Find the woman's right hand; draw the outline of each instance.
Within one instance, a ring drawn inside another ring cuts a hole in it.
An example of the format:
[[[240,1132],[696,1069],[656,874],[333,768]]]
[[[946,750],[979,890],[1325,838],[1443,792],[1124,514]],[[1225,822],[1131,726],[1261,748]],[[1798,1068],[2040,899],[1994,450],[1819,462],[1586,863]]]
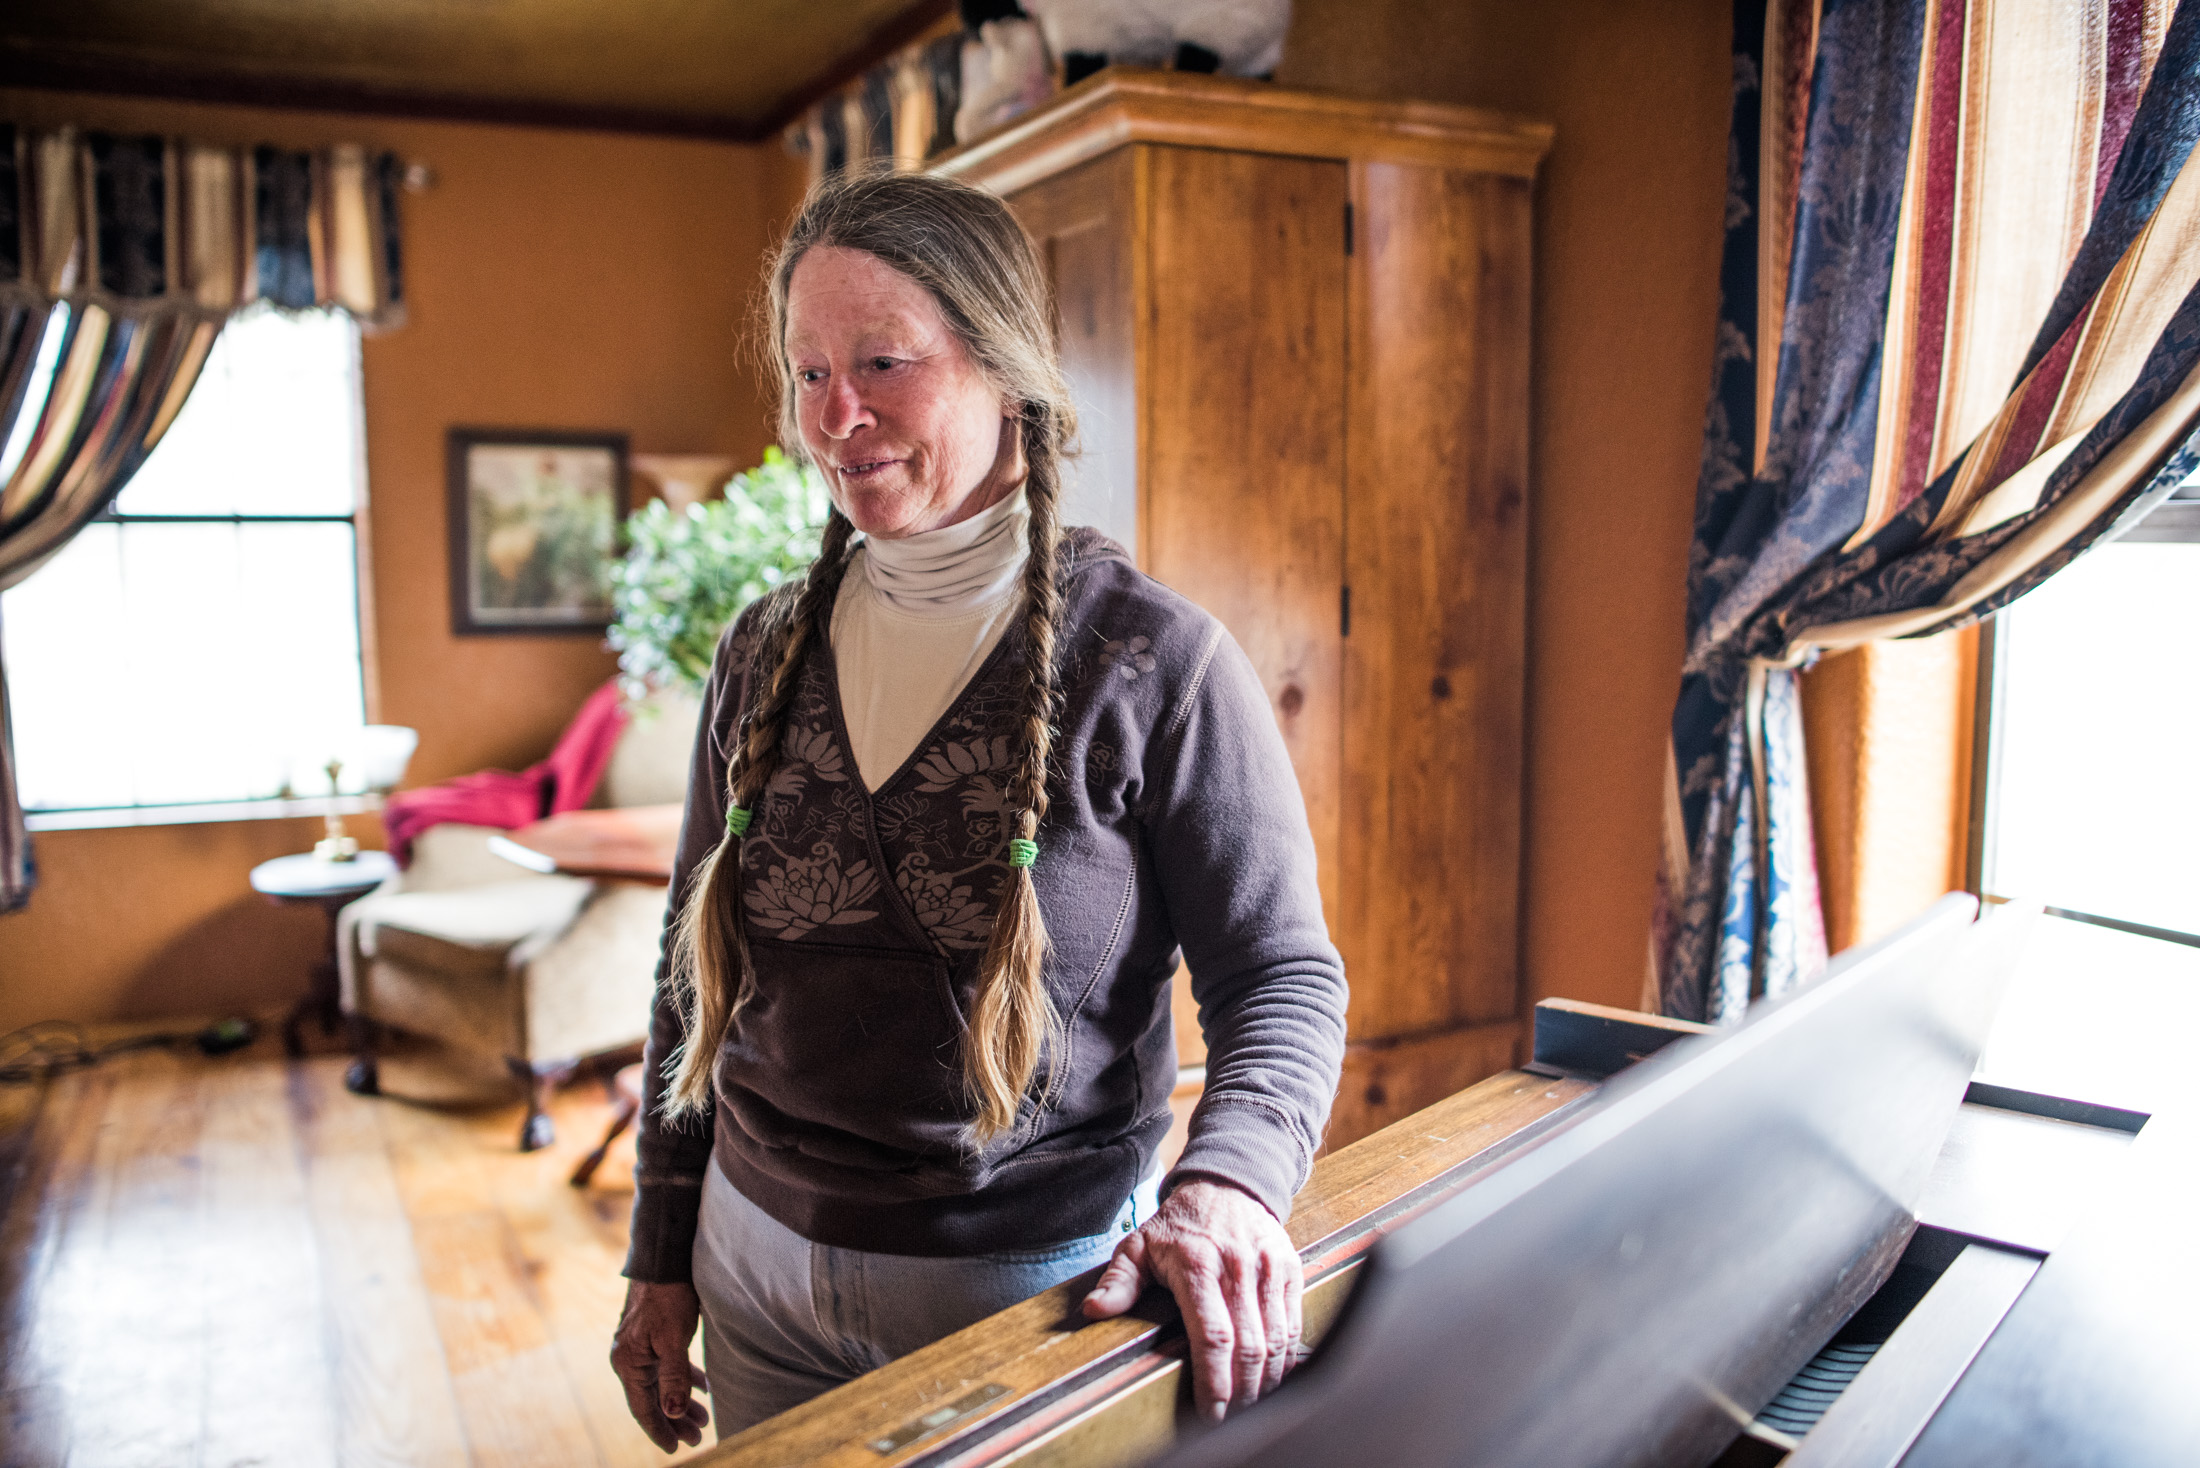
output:
[[[654,1444],[669,1454],[680,1444],[698,1444],[710,1417],[702,1402],[692,1395],[694,1385],[707,1389],[707,1379],[689,1363],[688,1348],[700,1319],[699,1299],[691,1284],[631,1281],[609,1359],[625,1389],[630,1412]]]

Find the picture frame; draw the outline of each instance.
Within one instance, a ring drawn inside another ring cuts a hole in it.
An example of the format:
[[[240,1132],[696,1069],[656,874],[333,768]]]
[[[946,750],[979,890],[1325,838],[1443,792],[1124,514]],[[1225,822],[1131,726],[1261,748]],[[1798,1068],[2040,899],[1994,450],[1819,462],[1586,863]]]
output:
[[[617,432],[454,427],[447,434],[448,533],[452,632],[456,635],[602,635],[612,619],[610,568],[619,553],[622,527],[630,507],[627,436]]]

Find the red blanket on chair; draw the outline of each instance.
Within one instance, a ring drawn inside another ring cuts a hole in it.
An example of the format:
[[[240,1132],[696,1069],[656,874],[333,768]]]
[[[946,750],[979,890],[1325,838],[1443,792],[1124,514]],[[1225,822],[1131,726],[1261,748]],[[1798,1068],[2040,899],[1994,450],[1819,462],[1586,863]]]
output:
[[[520,772],[486,770],[388,797],[382,813],[390,851],[401,865],[409,864],[413,841],[431,826],[448,822],[514,829],[550,815],[584,807],[592,796],[629,718],[614,679],[588,697],[546,759]]]

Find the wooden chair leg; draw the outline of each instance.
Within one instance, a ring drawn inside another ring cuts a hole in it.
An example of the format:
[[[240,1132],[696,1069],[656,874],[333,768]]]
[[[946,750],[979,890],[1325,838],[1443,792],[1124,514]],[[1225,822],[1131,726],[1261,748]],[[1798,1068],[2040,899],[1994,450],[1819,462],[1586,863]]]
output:
[[[300,1000],[288,1011],[281,1027],[282,1040],[286,1056],[293,1060],[302,1059],[305,1051],[301,1027],[304,1019],[314,1006],[314,1001],[310,996]]]
[[[372,1021],[356,1014],[346,1016],[354,1057],[343,1078],[346,1088],[356,1094],[372,1096],[380,1095],[376,1027]]]
[[[585,1187],[604,1160],[614,1143],[635,1120],[639,1109],[639,1102],[621,1093],[617,1098],[617,1108],[613,1119],[599,1145],[582,1160],[570,1177],[571,1186]]]
[[[555,1140],[555,1125],[548,1113],[548,1106],[553,1089],[572,1074],[577,1065],[572,1061],[533,1063],[514,1057],[507,1057],[508,1068],[526,1089],[527,1110],[520,1130],[519,1147],[524,1153],[550,1146]]]

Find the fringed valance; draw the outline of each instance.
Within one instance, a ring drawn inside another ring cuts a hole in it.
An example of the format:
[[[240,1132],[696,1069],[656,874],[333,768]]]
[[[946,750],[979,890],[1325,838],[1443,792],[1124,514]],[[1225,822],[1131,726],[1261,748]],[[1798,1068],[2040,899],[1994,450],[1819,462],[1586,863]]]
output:
[[[405,165],[394,155],[345,144],[311,151],[271,147],[226,147],[157,136],[124,136],[66,128],[43,132],[0,122],[0,306],[46,307],[57,301],[96,305],[115,315],[181,314],[214,321],[257,301],[288,309],[341,308],[372,328],[394,325],[403,312],[403,284],[397,210]]]

